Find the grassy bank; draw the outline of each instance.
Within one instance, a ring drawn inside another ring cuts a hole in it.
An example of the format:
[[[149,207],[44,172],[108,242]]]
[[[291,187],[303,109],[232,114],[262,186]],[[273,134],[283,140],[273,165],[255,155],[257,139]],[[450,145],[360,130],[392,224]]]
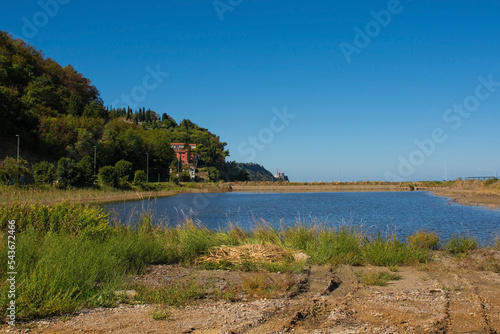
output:
[[[396,182],[374,182],[367,181],[363,182],[314,182],[310,183],[290,182],[246,182],[232,183],[231,186],[233,191],[256,191],[265,192],[269,191],[276,192],[325,192],[348,191],[407,191],[411,188]]]
[[[142,273],[148,264],[176,264],[197,266],[207,269],[235,269],[249,271],[267,271],[296,272],[301,270],[306,260],[312,264],[338,265],[342,264],[359,265],[368,264],[391,267],[424,263],[431,259],[432,249],[442,247],[457,256],[477,247],[473,238],[459,236],[440,246],[438,236],[421,230],[402,242],[394,236],[367,235],[364,231],[349,227],[329,228],[319,226],[297,225],[289,228],[275,229],[264,223],[249,232],[234,227],[223,231],[211,231],[188,219],[175,226],[154,227],[151,215],[146,214],[132,227],[109,224],[109,216],[101,209],[91,205],[79,205],[67,201],[51,206],[42,204],[14,203],[10,206],[2,205],[0,212],[1,233],[0,266],[7,269],[8,256],[7,237],[7,222],[15,219],[16,302],[18,320],[70,313],[84,307],[112,306],[123,298],[117,291],[130,289],[129,276]],[[6,273],[0,272],[0,312],[4,315],[8,303]],[[276,256],[259,258],[249,255],[248,249],[255,253],[254,245],[261,245]],[[145,302],[171,296],[167,291],[160,291],[163,297],[158,297],[156,291],[139,291]],[[187,289],[187,298],[201,298],[204,293],[196,289]],[[295,255],[301,251],[311,258],[296,259]],[[239,256],[219,256],[239,250]]]
[[[500,180],[496,179],[485,180],[487,181],[471,180],[466,180],[468,181],[459,180],[451,182],[446,186],[437,187],[433,191],[436,195],[449,197],[454,201],[462,204],[471,205],[480,205],[487,206],[491,208],[500,208]]]
[[[182,183],[178,185],[174,183],[152,183],[142,188],[124,190],[108,188],[74,189],[61,189],[51,186],[46,187],[33,185],[19,187],[0,185],[0,203],[29,202],[34,202],[52,205],[68,199],[72,202],[84,204],[91,203],[106,203],[120,201],[128,201],[169,196],[188,192],[212,192],[235,191],[266,192],[310,192],[383,191],[396,191],[429,190],[440,196],[446,196],[465,204],[482,204],[494,206],[500,206],[500,181],[496,180],[480,181],[469,181],[455,180],[457,181],[437,182],[432,181],[418,182],[372,182],[368,181],[358,182],[315,182],[309,183],[287,182],[242,182],[220,183]]]
[[[107,203],[119,201],[128,201],[170,196],[181,193],[202,192],[214,192],[225,191],[222,185],[212,183],[185,183],[178,185],[174,183],[165,182],[167,183],[153,183],[143,188],[124,190],[109,188],[68,189],[61,189],[51,186],[43,186],[31,185],[19,187],[0,185],[0,203],[4,203],[8,204],[18,202],[24,203],[29,202],[34,203],[55,204],[68,199],[72,202],[84,204],[91,203]]]

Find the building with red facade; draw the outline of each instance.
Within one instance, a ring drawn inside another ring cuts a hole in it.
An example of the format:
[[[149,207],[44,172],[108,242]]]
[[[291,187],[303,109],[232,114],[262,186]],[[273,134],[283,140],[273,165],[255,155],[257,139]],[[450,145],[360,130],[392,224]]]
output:
[[[186,144],[182,143],[171,143],[172,148],[176,154],[178,160],[182,162],[184,164],[188,164],[188,150],[184,148]],[[188,144],[191,149],[192,150],[196,148],[196,144]],[[190,154],[193,161],[195,161],[195,159],[194,154]]]

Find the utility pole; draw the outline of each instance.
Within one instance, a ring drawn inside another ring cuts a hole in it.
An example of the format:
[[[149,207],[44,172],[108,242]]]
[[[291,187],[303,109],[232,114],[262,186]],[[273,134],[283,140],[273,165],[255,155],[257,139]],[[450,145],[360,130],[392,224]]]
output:
[[[19,161],[19,155],[20,149],[19,151],[20,145],[20,137],[21,136],[17,135],[16,136],[18,140],[17,147],[17,161]]]
[[[94,180],[96,176],[96,146],[94,146]]]

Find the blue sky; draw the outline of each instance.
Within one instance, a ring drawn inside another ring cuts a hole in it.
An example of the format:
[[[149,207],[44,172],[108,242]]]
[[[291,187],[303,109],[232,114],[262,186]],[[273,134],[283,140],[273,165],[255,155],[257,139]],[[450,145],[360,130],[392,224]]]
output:
[[[71,64],[98,88],[106,105],[119,103],[122,95],[136,96],[133,102],[161,113],[166,112],[179,121],[187,118],[219,135],[228,145],[230,160],[258,162],[274,172],[277,167],[295,181],[418,180],[442,180],[445,176],[445,162],[448,179],[470,176],[493,175],[495,166],[500,169],[500,1],[370,1],[222,0],[116,1],[40,0],[42,1],[3,2],[0,17],[0,28],[20,37],[63,65]],[[161,72],[159,83],[144,89],[144,79],[154,70]]]

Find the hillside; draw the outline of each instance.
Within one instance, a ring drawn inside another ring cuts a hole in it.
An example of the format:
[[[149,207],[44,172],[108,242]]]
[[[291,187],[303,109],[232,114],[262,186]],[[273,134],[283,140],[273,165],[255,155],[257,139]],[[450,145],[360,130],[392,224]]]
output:
[[[266,169],[261,165],[254,163],[239,163],[238,166],[245,171],[249,173],[250,181],[274,181],[274,177],[272,173]]]
[[[149,163],[149,172],[156,176],[160,174],[160,181],[169,181],[169,171],[178,167],[175,153],[170,146],[171,142],[196,143],[196,153],[199,157],[199,166],[213,169],[214,180],[221,178],[231,180],[230,173],[226,173],[226,157],[229,153],[225,148],[226,144],[218,136],[186,119],[178,123],[166,113],[144,108],[133,110],[129,107],[116,109],[111,109],[104,106],[98,90],[90,81],[70,65],[63,67],[53,60],[44,56],[42,52],[20,40],[13,39],[8,33],[0,30],[0,162],[7,156],[15,156],[17,152],[17,134],[21,139],[21,155],[30,164],[43,160],[55,162],[64,157],[70,158],[76,163],[87,157],[93,161],[96,154],[97,168],[113,165],[120,160],[131,162],[133,170],[144,170]]]

